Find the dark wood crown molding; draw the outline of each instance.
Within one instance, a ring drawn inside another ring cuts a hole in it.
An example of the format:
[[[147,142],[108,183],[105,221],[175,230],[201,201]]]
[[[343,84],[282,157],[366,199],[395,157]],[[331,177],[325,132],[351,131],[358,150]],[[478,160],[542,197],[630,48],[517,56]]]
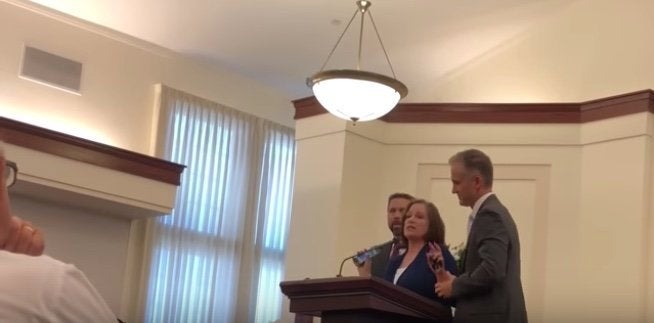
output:
[[[654,93],[651,89],[634,92],[578,103],[425,103],[401,103],[381,120],[392,123],[581,123],[611,118],[635,113],[648,111],[654,114]],[[312,116],[328,113],[314,97],[307,97],[293,101],[296,120]]]
[[[642,91],[634,92],[585,102],[580,104],[581,122],[587,122],[601,120],[636,113],[649,111],[650,113],[654,113],[654,92],[651,90],[644,90]]]
[[[180,178],[185,166],[156,158],[84,139],[9,119],[0,117],[0,139],[7,143],[94,165],[175,185],[180,185]]]

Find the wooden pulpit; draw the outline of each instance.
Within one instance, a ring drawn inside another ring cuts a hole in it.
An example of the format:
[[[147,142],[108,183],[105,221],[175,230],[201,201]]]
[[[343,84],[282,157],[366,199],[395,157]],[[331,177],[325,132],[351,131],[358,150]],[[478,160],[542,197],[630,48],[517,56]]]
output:
[[[339,278],[311,279],[292,281],[287,281],[280,283],[281,290],[290,300],[290,312],[296,313],[296,322],[301,322],[303,317],[321,317],[322,323],[339,323],[358,322],[362,323],[429,322],[450,322],[452,317],[450,308],[406,289],[377,278],[346,277]]]

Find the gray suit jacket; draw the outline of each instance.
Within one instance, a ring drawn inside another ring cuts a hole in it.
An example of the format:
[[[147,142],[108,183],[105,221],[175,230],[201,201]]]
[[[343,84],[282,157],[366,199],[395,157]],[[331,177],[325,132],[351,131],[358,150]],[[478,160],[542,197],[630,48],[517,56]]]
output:
[[[518,234],[516,226],[508,210],[503,206],[495,195],[491,195],[483,203],[475,217],[468,238],[462,272],[453,282],[452,295],[456,302],[456,309],[454,322],[485,322],[520,323],[527,322],[527,315],[521,281],[520,256],[520,247]]]
[[[392,245],[392,241],[388,241],[390,242],[385,243],[382,248],[379,254],[371,259],[371,276],[381,278],[379,279],[384,279],[387,265],[389,260],[389,256],[391,251]]]

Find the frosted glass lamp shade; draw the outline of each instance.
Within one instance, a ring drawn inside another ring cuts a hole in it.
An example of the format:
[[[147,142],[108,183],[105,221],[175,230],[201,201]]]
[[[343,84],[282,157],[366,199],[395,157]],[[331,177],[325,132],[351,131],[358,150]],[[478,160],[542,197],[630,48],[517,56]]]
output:
[[[408,92],[406,86],[396,79],[379,74],[355,70],[330,70],[317,73],[306,82],[312,89],[316,98],[324,108],[334,115],[345,120],[360,121],[367,121],[379,118],[391,111]]]

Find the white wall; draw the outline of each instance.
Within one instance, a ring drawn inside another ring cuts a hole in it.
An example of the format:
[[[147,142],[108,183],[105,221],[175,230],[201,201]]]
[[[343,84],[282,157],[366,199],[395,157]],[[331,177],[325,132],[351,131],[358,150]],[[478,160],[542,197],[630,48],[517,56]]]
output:
[[[627,322],[646,321],[646,312],[651,305],[647,303],[647,281],[652,277],[647,275],[649,265],[646,257],[649,247],[647,243],[649,239],[648,224],[651,220],[651,214],[648,209],[653,195],[650,173],[652,168],[650,143],[652,134],[648,129],[650,114],[638,114],[583,125],[585,134],[594,134],[603,140],[587,144],[583,147],[581,180],[582,184],[579,242],[580,254],[580,271],[583,275],[582,284],[586,294],[593,298],[582,298],[582,305],[590,311],[582,313],[581,319],[596,318],[602,316],[616,321],[621,320]]]
[[[452,246],[464,241],[466,220],[470,210],[459,206],[456,197],[451,194],[448,160],[452,154],[473,146],[487,152],[496,166],[494,190],[512,213],[520,231],[522,258],[522,275],[530,321],[545,322],[613,321],[644,322],[654,307],[649,300],[652,275],[652,239],[652,115],[647,112],[583,124],[550,125],[492,124],[390,124],[375,122],[363,127],[349,125],[320,135],[314,132],[308,142],[302,135],[306,125],[333,122],[333,116],[326,115],[297,120],[298,160],[304,160],[303,170],[296,175],[296,196],[306,200],[312,199],[314,175],[325,171],[326,165],[317,162],[338,152],[344,161],[331,171],[342,168],[343,180],[332,189],[343,192],[339,200],[329,200],[329,206],[315,203],[309,208],[295,207],[292,220],[293,247],[287,254],[288,264],[300,262],[299,254],[309,252],[300,245],[301,241],[310,241],[325,229],[303,226],[301,230],[295,224],[298,219],[310,217],[318,223],[330,223],[332,238],[320,239],[317,248],[330,257],[314,257],[310,266],[305,266],[302,271],[287,272],[287,279],[333,276],[332,271],[315,271],[311,268],[336,268],[342,258],[363,247],[389,239],[384,216],[386,195],[398,191],[405,191],[434,201],[439,208],[446,224],[446,241]],[[344,135],[346,145],[325,147],[316,143],[339,134]],[[347,274],[355,275],[349,262]],[[329,207],[329,212],[312,211]],[[362,174],[354,181],[351,174]]]
[[[654,321],[654,305],[652,304],[654,299],[654,220],[654,198],[651,197],[654,195],[654,167],[646,167],[645,176],[650,179],[642,193],[644,197],[646,214],[648,219],[643,227],[645,234],[645,244],[647,249],[642,255],[648,262],[642,265],[646,267],[645,272],[647,279],[645,279],[645,285],[647,289],[646,300],[647,304],[646,321],[649,322]],[[651,135],[646,139],[649,150],[649,155],[645,163],[647,165],[654,165],[654,144]],[[650,114],[648,125],[648,134],[654,134],[654,117]]]
[[[152,116],[154,105],[154,85],[160,83],[287,125],[291,126],[293,109],[289,98],[243,77],[218,68],[197,63],[162,48],[95,26],[70,18],[64,18],[54,14],[38,13],[35,5],[24,5],[32,11],[6,2],[0,1],[0,92],[0,115],[25,122],[134,151],[149,154],[151,147]],[[83,63],[81,96],[75,95],[38,84],[18,77],[23,48],[25,44]]]
[[[378,236],[369,234],[370,230],[386,219],[385,212],[379,213],[378,203],[387,201],[382,190],[383,177],[378,175],[382,172],[383,146],[379,141],[370,138],[364,129],[359,129],[360,133],[354,134],[348,130],[350,126],[330,116],[325,115],[304,119],[298,123],[296,130],[297,156],[292,217],[288,245],[286,267],[286,277],[294,279],[302,279],[306,277],[333,277],[338,273],[340,261],[353,252],[353,245],[363,247],[380,242]],[[356,271],[349,261],[343,268],[343,275],[354,275]],[[388,228],[384,223],[384,240],[390,239]],[[360,128],[377,128],[369,124]],[[321,262],[313,262],[314,258],[320,258]]]

